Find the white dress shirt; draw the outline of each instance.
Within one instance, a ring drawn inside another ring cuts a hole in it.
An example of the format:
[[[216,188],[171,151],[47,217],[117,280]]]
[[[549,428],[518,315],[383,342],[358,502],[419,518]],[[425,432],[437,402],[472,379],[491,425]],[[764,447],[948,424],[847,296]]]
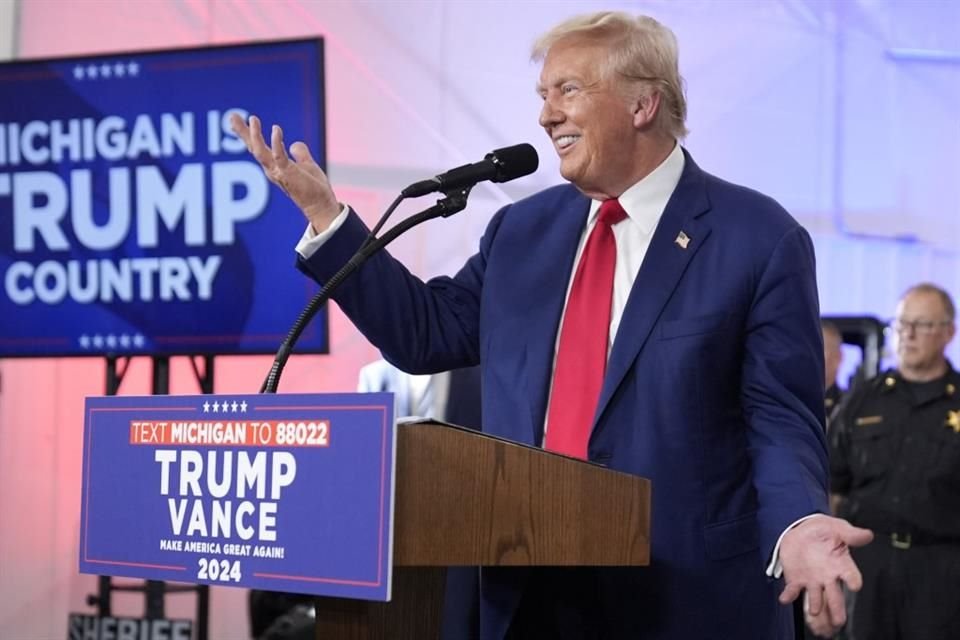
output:
[[[411,415],[424,418],[430,418],[438,420],[445,420],[450,378],[450,371],[444,371],[435,374],[413,375],[408,375],[411,404]]]

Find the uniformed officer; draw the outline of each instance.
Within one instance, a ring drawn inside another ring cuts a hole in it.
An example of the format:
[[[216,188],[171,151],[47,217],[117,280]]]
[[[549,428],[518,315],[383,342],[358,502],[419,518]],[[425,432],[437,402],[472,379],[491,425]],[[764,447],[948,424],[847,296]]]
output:
[[[822,319],[821,326],[823,340],[825,371],[825,396],[824,400],[825,414],[829,420],[839,404],[843,394],[842,390],[838,385],[836,379],[838,370],[842,360],[842,335],[838,327],[832,322]]]
[[[927,640],[960,638],[960,377],[943,354],[955,331],[955,306],[945,290],[929,283],[910,287],[899,302],[891,328],[898,366],[859,387],[839,408],[830,431],[832,488],[839,497],[839,514],[853,524],[874,530],[874,542],[851,552],[864,577],[863,589],[849,600],[847,635],[850,640]]]
[[[834,413],[838,409],[844,392],[837,383],[837,374],[842,361],[842,334],[838,326],[833,322],[821,319],[821,329],[823,341],[824,359],[824,386],[825,390],[824,403],[826,420],[825,425],[829,429]],[[808,626],[804,628],[803,640],[814,640],[818,637]],[[842,635],[834,636],[834,640],[846,640]]]

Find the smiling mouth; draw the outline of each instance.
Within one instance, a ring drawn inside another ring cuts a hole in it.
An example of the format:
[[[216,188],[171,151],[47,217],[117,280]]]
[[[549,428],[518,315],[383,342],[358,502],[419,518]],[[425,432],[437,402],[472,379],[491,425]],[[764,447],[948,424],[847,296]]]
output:
[[[557,147],[558,151],[563,151],[567,149],[577,142],[581,137],[578,135],[562,135],[554,139],[555,146]]]

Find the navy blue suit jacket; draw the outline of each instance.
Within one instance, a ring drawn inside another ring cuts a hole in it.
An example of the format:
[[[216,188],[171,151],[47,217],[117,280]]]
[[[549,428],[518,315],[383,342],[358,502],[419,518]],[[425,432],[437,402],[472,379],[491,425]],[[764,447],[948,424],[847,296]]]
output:
[[[654,234],[631,293],[613,345],[589,444],[590,460],[652,480],[652,559],[649,568],[598,571],[600,592],[611,636],[650,639],[767,639],[791,637],[791,609],[775,602],[781,585],[763,573],[779,536],[796,518],[827,510],[827,462],[823,423],[822,350],[813,248],[808,233],[771,198],[704,173],[686,152],[685,167]],[[548,189],[500,210],[488,225],[478,251],[454,277],[421,282],[385,252],[373,257],[334,297],[354,323],[392,361],[405,370],[423,373],[481,363],[483,380],[483,425],[487,432],[531,445],[541,444],[557,331],[576,251],[587,217],[589,200],[569,184]],[[481,619],[483,638],[502,638],[523,591],[525,570],[484,570]],[[352,212],[340,231],[301,268],[323,283],[346,261],[367,234],[362,222]],[[684,248],[676,239],[681,232],[689,239]]]

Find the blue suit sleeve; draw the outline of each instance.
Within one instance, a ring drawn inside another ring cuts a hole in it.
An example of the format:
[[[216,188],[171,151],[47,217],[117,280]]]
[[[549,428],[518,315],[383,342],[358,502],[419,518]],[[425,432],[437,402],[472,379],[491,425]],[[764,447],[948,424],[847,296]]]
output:
[[[742,400],[748,427],[747,441],[754,468],[754,481],[759,503],[760,540],[766,555],[770,556],[780,535],[797,519],[813,513],[828,513],[827,479],[828,475],[827,452],[824,432],[823,377],[823,355],[813,247],[808,234],[797,225],[787,232],[776,245],[759,276],[746,327]]]
[[[332,297],[358,329],[381,351],[386,359],[402,370],[416,374],[430,373],[479,364],[480,303],[486,260],[506,207],[494,217],[481,240],[480,251],[469,259],[455,277],[440,277],[424,282],[412,274],[385,250],[374,255],[340,286]],[[343,225],[323,247],[307,260],[298,258],[298,267],[322,285],[346,263],[367,236],[368,229],[352,210]]]

